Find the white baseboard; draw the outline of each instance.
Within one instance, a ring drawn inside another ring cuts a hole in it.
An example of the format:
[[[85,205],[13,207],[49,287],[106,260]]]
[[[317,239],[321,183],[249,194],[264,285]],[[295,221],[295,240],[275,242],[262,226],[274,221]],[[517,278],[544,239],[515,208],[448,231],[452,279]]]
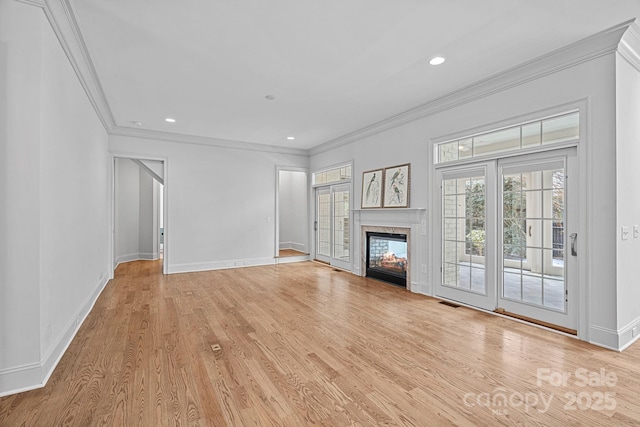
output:
[[[174,264],[168,266],[168,274],[204,271],[224,269],[239,268],[263,265],[272,265],[276,263],[275,258],[271,257],[272,258],[257,258],[238,260],[231,260],[215,261],[199,263],[194,263]]]
[[[120,255],[116,259],[115,265],[114,269],[118,267],[120,264],[128,262],[143,260],[154,260],[158,259],[157,254],[149,253],[137,253],[135,254]]]
[[[139,255],[140,254],[137,253],[133,254],[120,255],[116,258],[115,262],[115,266],[116,268],[119,264],[138,260],[139,259]]]
[[[298,256],[282,257],[277,258],[277,264],[281,264],[292,263],[308,261],[310,260],[310,256],[308,255],[302,255]]]
[[[412,281],[410,288],[411,293],[416,293],[424,295],[431,296],[429,292],[428,285],[423,283],[413,282]]]
[[[618,332],[611,329],[593,325],[590,328],[589,341],[590,343],[613,350],[618,351],[620,350],[619,343]]]
[[[635,342],[640,338],[640,317],[628,323],[625,327],[621,328],[618,332],[618,346],[620,351],[622,351],[631,345]],[[636,331],[635,336],[634,336],[633,328],[638,328]]]
[[[40,363],[31,364],[5,369],[0,372],[0,397],[23,392],[43,387],[44,385],[43,381],[42,366]]]
[[[305,244],[296,242],[292,242],[288,241],[290,242],[280,242],[279,245],[279,249],[289,249],[296,250],[302,252],[307,253],[306,246]]]
[[[20,366],[0,371],[0,397],[13,394],[44,387],[49,379],[52,373],[74,338],[82,324],[92,309],[97,299],[105,287],[109,280],[107,275],[103,275],[99,280],[95,290],[82,305],[73,319],[68,324],[42,360],[38,363]]]

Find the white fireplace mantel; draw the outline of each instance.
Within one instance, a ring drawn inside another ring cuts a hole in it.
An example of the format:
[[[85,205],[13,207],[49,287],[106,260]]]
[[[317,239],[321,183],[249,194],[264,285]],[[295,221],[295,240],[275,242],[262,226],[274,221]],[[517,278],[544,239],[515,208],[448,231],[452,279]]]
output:
[[[403,225],[422,224],[426,217],[425,216],[427,210],[424,208],[389,208],[385,209],[353,209],[354,222],[363,224],[388,225],[394,224],[397,225]]]
[[[420,251],[416,244],[420,236],[427,234],[427,208],[388,208],[386,209],[352,209],[354,225],[356,245],[359,254],[355,254],[354,273],[364,276],[365,272],[366,240],[366,231],[373,231],[403,234],[407,235],[409,266],[407,274],[407,289],[415,292],[419,286],[411,280],[419,277],[419,270],[418,265],[422,264]]]

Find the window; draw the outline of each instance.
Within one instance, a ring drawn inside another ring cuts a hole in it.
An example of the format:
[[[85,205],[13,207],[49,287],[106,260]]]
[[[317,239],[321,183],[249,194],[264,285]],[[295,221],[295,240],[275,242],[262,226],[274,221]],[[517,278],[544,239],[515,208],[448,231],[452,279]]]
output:
[[[452,161],[463,160],[475,157],[525,149],[545,145],[555,144],[577,140],[579,136],[579,112],[574,112],[502,129],[437,144],[437,150],[436,163],[443,163]]]
[[[313,185],[321,185],[338,183],[343,181],[347,181],[351,180],[351,165],[345,165],[322,171],[313,173]]]

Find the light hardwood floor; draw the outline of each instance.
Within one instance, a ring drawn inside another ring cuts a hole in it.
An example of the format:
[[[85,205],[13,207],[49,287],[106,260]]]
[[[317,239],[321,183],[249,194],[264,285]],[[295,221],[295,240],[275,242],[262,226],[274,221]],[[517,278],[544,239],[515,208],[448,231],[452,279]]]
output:
[[[207,425],[211,426],[398,425],[422,426],[445,425],[640,425],[640,344],[619,354],[552,332],[462,307],[454,308],[397,287],[361,278],[313,262],[162,276],[160,262],[125,263],[117,271],[44,388],[0,399],[0,426],[122,426]],[[554,383],[563,373],[568,379]]]

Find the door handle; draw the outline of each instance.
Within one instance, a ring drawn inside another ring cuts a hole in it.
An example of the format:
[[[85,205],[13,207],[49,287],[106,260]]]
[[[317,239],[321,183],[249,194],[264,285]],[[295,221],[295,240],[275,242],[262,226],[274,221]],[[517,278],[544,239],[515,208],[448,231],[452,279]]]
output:
[[[314,221],[314,231],[317,231],[318,227],[318,221]]]
[[[577,233],[573,233],[570,235],[571,241],[571,255],[573,256],[577,256],[576,242],[577,240]]]

